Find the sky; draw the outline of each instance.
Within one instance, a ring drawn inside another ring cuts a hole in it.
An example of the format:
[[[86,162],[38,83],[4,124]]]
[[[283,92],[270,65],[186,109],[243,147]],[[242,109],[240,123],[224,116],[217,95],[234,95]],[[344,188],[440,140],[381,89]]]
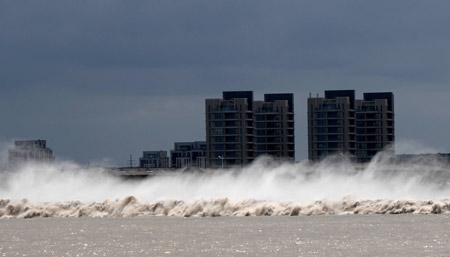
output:
[[[88,1],[0,1],[0,144],[4,150],[9,143],[21,139],[45,139],[58,159],[75,161],[81,164],[105,163],[125,167],[131,153],[136,161],[144,150],[171,150],[174,142],[205,140],[205,98],[221,98],[222,91],[237,90],[253,90],[256,99],[263,99],[264,93],[295,93],[296,160],[307,159],[306,101],[309,93],[323,95],[324,90],[355,89],[358,99],[365,92],[395,92],[396,138],[398,142],[407,142],[410,147],[398,147],[403,152],[419,150],[450,152],[448,133],[450,125],[450,28],[450,1],[383,1],[337,1],[333,0],[313,1],[233,1],[122,1],[110,0]]]

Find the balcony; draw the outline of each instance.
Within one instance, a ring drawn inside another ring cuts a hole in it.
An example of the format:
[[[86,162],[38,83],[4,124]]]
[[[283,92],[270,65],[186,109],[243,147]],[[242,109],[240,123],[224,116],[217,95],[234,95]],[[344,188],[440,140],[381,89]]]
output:
[[[328,128],[327,131],[328,134],[340,134],[342,133],[342,129],[341,129],[337,127],[330,127],[332,128]]]
[[[225,140],[226,143],[240,143],[240,139],[241,138],[232,136],[230,137],[226,137]]]
[[[215,112],[234,112],[238,111],[238,110],[237,106],[233,105],[221,105],[223,106],[218,106],[215,108],[214,109]]]
[[[226,121],[224,125],[226,126],[224,127],[238,127],[240,126],[239,122],[235,121]]]
[[[269,123],[266,125],[266,129],[278,129],[282,127],[280,123]]]
[[[339,120],[328,120],[328,126],[342,126],[342,122]]]
[[[327,118],[330,119],[341,119],[342,117],[341,113],[335,112],[327,112]]]

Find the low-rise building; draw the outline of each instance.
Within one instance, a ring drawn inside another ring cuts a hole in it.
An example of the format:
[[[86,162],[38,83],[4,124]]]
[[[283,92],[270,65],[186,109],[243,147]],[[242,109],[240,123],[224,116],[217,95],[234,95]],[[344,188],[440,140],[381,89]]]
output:
[[[449,164],[450,162],[450,153],[434,153],[432,154],[403,154],[395,155],[393,159],[393,162],[397,164],[401,164],[408,163],[412,164],[417,163],[433,165],[438,164]]]
[[[148,168],[146,169],[153,168],[169,168],[169,159],[167,156],[167,151],[161,151],[163,150],[159,151],[145,151],[144,150],[143,155],[144,156],[139,159],[139,167],[142,168]]]
[[[8,157],[9,163],[9,167],[11,171],[27,163],[33,162],[38,163],[46,163],[50,162],[54,160],[53,151],[49,148],[46,147],[46,140],[27,140],[23,141],[15,141],[14,148],[9,150],[9,159]]]
[[[171,168],[178,168],[191,167],[206,168],[206,141],[195,141],[193,142],[178,142],[174,143],[174,149],[170,151]]]

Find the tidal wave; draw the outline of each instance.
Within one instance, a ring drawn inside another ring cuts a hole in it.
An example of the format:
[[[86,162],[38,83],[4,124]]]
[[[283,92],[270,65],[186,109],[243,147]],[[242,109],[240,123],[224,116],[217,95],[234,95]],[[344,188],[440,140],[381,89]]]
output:
[[[431,214],[450,213],[450,199],[435,201],[377,200],[367,200],[359,201],[348,199],[344,199],[340,201],[318,201],[307,203],[261,201],[254,200],[232,201],[228,199],[200,200],[189,202],[174,200],[151,202],[140,202],[133,195],[121,200],[85,203],[79,201],[52,203],[34,203],[27,200],[13,201],[6,199],[0,200],[0,218],[24,218],[47,217],[121,217],[156,216],[203,217],[238,216],[289,216],[322,215],[369,214],[404,214],[408,213],[423,214]]]

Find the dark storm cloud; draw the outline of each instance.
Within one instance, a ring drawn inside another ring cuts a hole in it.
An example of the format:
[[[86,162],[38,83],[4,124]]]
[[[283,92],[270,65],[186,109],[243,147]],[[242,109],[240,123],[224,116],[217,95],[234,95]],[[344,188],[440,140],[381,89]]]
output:
[[[297,145],[298,160],[306,157],[305,103],[308,92],[321,92],[325,89],[356,88],[359,95],[364,91],[395,91],[398,108],[407,119],[398,120],[397,136],[414,137],[418,131],[413,129],[414,104],[425,89],[428,98],[443,101],[434,103],[442,108],[447,107],[444,95],[449,97],[450,33],[448,13],[450,2],[444,1],[145,1],[0,1],[0,53],[1,115],[7,125],[0,128],[1,135],[5,138],[44,136],[60,143],[54,143],[64,154],[83,161],[100,152],[105,156],[112,148],[110,155],[117,159],[125,153],[157,148],[168,149],[174,140],[201,140],[204,136],[203,98],[219,97],[222,90],[254,90],[258,99],[266,92],[292,92],[296,93]],[[436,133],[443,135],[450,122],[439,121]],[[422,140],[434,145],[438,140],[424,134]],[[75,148],[89,148],[82,153],[67,147],[63,140]],[[423,119],[434,109],[422,106]],[[177,107],[173,102],[181,102],[190,108]],[[64,137],[68,130],[72,136],[70,140]],[[179,133],[179,123],[187,128]]]
[[[74,1],[66,3],[44,1],[31,3],[23,1],[19,3],[11,2],[4,4],[6,10],[2,16],[2,49],[8,49],[4,54],[22,64],[24,60],[35,65],[42,63],[59,67],[69,64],[84,67],[164,68],[197,67],[242,67],[320,69],[340,69],[366,67],[365,72],[374,72],[388,70],[400,65],[407,69],[423,68],[422,64],[433,65],[435,61],[440,60],[448,64],[449,53],[440,51],[449,40],[450,29],[446,24],[448,3],[443,2],[431,5],[423,2],[405,1],[387,2],[379,1],[371,3],[356,1],[323,1],[312,3],[296,1],[283,2],[201,1],[177,2],[136,1],[132,3],[115,1],[81,2]],[[381,63],[391,64],[385,70]]]

